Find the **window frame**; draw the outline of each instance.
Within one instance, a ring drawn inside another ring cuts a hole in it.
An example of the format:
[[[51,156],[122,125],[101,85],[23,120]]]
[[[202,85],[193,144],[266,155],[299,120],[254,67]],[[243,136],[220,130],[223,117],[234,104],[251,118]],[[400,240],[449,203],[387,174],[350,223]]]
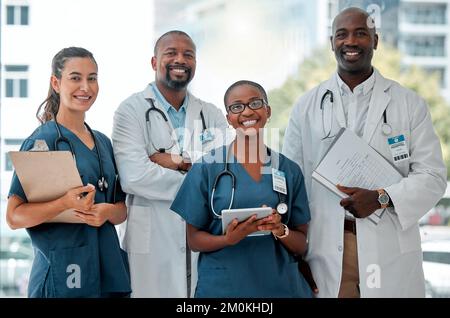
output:
[[[4,65],[5,91],[4,98],[29,98],[29,65]]]
[[[30,24],[29,21],[29,17],[30,9],[28,4],[10,4],[6,5],[6,25],[11,26],[27,26]]]

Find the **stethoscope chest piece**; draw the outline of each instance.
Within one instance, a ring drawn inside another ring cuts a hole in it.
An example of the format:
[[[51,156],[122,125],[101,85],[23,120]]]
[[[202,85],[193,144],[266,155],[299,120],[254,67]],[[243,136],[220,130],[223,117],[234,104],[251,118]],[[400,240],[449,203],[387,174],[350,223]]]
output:
[[[98,187],[101,192],[103,192],[103,191],[108,189],[108,183],[103,176],[98,180]]]
[[[281,202],[277,205],[276,209],[279,214],[283,214],[287,213],[288,209],[288,207],[286,203],[282,202]]]
[[[391,134],[392,132],[392,128],[389,124],[385,123],[383,123],[382,126],[382,133],[387,136]]]

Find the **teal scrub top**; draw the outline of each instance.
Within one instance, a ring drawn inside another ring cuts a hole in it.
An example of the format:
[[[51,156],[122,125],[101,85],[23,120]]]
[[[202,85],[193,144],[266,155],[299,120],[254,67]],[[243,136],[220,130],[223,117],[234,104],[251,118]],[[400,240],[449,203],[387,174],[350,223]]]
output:
[[[198,279],[195,297],[200,298],[256,297],[261,298],[271,298],[313,297],[310,288],[298,269],[298,265],[293,255],[272,235],[246,237],[237,244],[212,252],[200,252],[198,264]],[[171,209],[185,219],[188,224],[214,235],[222,235],[221,219],[214,216],[210,206],[212,187],[216,176],[224,170],[224,162],[226,146],[213,151],[199,162],[194,164],[185,179],[172,205]],[[232,208],[252,208],[264,205],[275,208],[279,201],[278,195],[272,188],[272,174],[264,174],[259,182],[254,180],[234,157],[230,156],[229,170],[233,172],[236,178],[234,201]],[[298,165],[282,155],[272,151],[272,155],[279,155],[279,169],[286,175],[288,212],[282,216],[282,222],[291,228],[310,222],[310,213],[302,173]],[[231,195],[231,177],[225,176],[220,179],[214,195],[214,210],[218,213],[229,206]],[[267,166],[270,171],[270,162]]]
[[[127,297],[131,291],[127,254],[120,247],[117,233],[113,224],[107,221],[101,227],[95,227],[84,224],[58,223],[44,223],[27,229],[33,244],[35,255],[30,275],[28,290],[28,297]],[[93,131],[102,162],[105,177],[109,185],[105,194],[98,189],[97,184],[100,175],[99,160],[95,149],[90,149],[74,134],[60,124],[61,134],[71,142],[75,154],[77,167],[84,185],[91,184],[96,185],[95,203],[112,203],[124,201],[125,197],[118,180],[111,142],[105,135],[97,131]],[[35,140],[45,140],[50,150],[64,150],[70,151],[69,144],[60,141],[55,149],[55,140],[59,137],[54,122],[50,121],[37,128],[30,137],[25,140],[21,147],[21,151],[27,151],[33,148]],[[16,195],[28,202],[17,175],[14,173],[10,189],[9,196]]]

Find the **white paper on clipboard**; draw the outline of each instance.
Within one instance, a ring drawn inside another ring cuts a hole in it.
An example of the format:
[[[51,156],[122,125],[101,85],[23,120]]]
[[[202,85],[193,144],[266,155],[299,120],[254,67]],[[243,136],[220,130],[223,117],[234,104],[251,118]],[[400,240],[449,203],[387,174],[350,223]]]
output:
[[[387,187],[400,181],[403,177],[398,170],[388,161],[362,139],[354,133],[346,128],[342,128],[336,137],[329,149],[313,172],[312,177],[342,199],[348,196],[340,191],[335,187],[338,184],[351,187],[358,187],[373,190]],[[375,224],[378,224],[385,209],[379,209],[367,218]]]

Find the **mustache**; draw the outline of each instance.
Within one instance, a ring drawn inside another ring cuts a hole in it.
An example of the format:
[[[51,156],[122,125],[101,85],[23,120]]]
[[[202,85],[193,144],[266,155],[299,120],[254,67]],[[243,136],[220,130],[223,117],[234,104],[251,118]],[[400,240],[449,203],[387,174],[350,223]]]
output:
[[[175,64],[170,64],[166,65],[166,70],[168,71],[175,68],[179,69],[183,69],[188,72],[192,71],[191,70],[191,68],[187,66],[183,65]]]

